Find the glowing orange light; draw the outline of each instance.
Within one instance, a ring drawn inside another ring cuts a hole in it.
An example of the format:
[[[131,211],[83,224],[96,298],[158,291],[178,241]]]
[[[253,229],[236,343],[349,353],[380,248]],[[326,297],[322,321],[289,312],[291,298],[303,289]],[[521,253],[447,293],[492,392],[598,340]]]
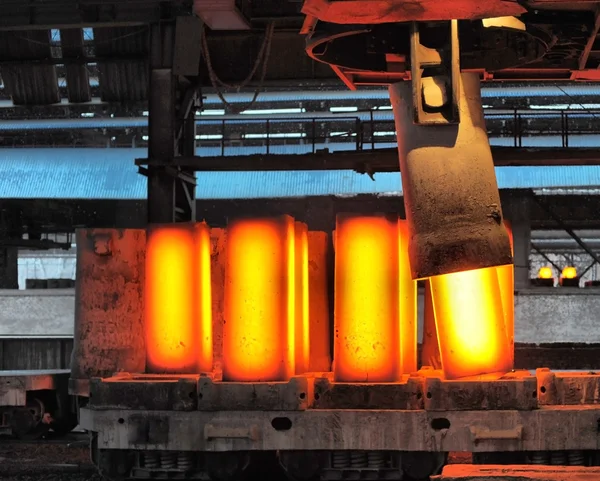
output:
[[[552,279],[553,277],[553,272],[551,267],[542,267],[539,269],[538,276],[539,279]]]
[[[501,296],[507,336],[509,341],[509,346],[511,357],[511,362],[514,363],[514,264],[505,265],[497,267],[497,273]],[[514,257],[514,245],[512,229],[509,222],[505,222],[505,226],[507,230],[509,237],[511,249],[511,253]]]
[[[509,371],[512,367],[509,342],[506,333],[501,297],[496,268],[487,268],[438,276],[430,278],[442,367],[446,378],[450,379]]]
[[[299,374],[309,371],[310,353],[309,305],[308,266],[308,230],[306,224],[295,222],[295,229],[295,298],[294,300],[296,309],[295,316],[295,372]]]
[[[398,226],[399,260],[399,273],[398,277],[399,287],[399,296],[400,350],[402,372],[406,374],[416,372],[418,368],[417,357],[417,296],[416,281],[413,280],[411,274],[408,253],[408,247],[409,235],[407,222],[404,220],[399,220]]]
[[[577,272],[575,267],[570,266],[566,267],[562,270],[562,272],[561,277],[565,279],[573,279],[577,278]]]
[[[330,315],[328,285],[328,280],[330,247],[328,235],[324,232],[318,232],[310,231],[308,235],[308,255],[309,261],[308,265],[309,306],[309,352],[309,372],[323,372],[331,370],[330,326]]]
[[[400,335],[398,310],[399,304],[398,263],[398,221],[380,214],[364,217],[342,214],[337,216],[337,225],[335,233],[335,308],[334,376],[337,381],[348,382],[392,382],[400,379],[402,371],[399,341]]]
[[[303,282],[304,275],[298,264],[305,264],[306,255],[296,256],[296,227],[293,219],[287,215],[272,219],[256,219],[236,221],[228,227],[224,306],[226,323],[223,334],[223,376],[226,381],[279,381],[289,379],[295,372],[295,355],[297,320],[300,311],[305,319],[304,308],[307,302],[303,295],[298,299],[299,292],[304,292],[304,287],[297,289],[297,285]],[[307,243],[301,242],[297,249],[304,249]]]
[[[145,289],[147,366],[148,372],[161,373],[194,373],[212,370],[213,355],[212,348],[212,329],[210,263],[210,243],[208,226],[202,223],[154,227],[149,230],[148,235],[146,255],[146,276]]]

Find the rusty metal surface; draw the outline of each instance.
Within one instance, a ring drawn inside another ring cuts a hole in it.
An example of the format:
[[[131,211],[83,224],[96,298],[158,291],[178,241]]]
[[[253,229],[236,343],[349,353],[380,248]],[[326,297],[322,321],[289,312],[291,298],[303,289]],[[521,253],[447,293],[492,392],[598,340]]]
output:
[[[440,477],[433,478],[439,481],[552,481],[597,481],[600,477],[600,468],[596,467],[546,466],[508,465],[488,466],[466,465],[457,464],[445,466]]]
[[[410,377],[401,383],[335,383],[329,377],[315,378],[314,391],[314,399],[313,408],[318,409],[406,409],[411,410],[424,409],[423,378]]]
[[[30,371],[0,371],[0,406],[24,406],[26,403],[26,395],[28,391],[49,390],[55,389],[60,383],[66,383],[70,373],[68,370],[32,370]]]
[[[572,373],[555,373],[546,368],[536,369],[537,385],[537,389],[540,406],[552,405],[556,406],[600,404],[600,374],[594,372]]]
[[[71,368],[73,379],[85,379],[109,376],[116,372],[145,372],[145,347],[143,299],[142,294],[144,275],[145,230],[132,229],[82,229],[77,231],[77,274],[74,349]]]
[[[448,3],[442,3],[436,0],[414,0],[410,1],[394,0],[305,0],[302,13],[316,17],[322,21],[344,24],[370,24],[415,21],[424,21],[458,19],[472,19],[504,16],[519,15],[527,11],[515,0],[490,0],[483,2],[476,0],[458,0]]]
[[[81,423],[82,427],[99,433],[99,447],[103,449],[144,449],[214,451],[243,450],[340,450],[456,451],[463,452],[573,450],[596,450],[598,445],[598,420],[600,416],[600,406],[562,406],[526,411],[507,410],[501,411],[450,411],[443,414],[421,410],[410,411],[352,410],[260,411],[223,411],[219,412],[193,411],[186,412],[109,410],[99,411],[85,408],[81,410]],[[138,443],[130,441],[130,432],[135,431],[133,419],[141,418],[147,423],[162,424],[162,432],[169,432],[165,443]]]
[[[201,375],[184,375],[178,376],[162,375],[131,375],[126,374],[103,380],[97,379],[90,379],[90,397],[89,406],[94,409],[136,409],[186,411],[195,410],[197,406],[197,385]]]
[[[200,377],[198,384],[198,409],[204,411],[228,411],[251,410],[277,411],[282,410],[291,411],[306,410],[312,401],[312,380],[305,377],[294,377],[288,382],[249,383],[241,382],[215,382],[209,377]]]
[[[537,379],[527,371],[518,371],[513,373],[509,373],[499,379],[481,380],[482,379],[445,381],[434,377],[426,377],[424,384],[424,406],[426,410],[433,411],[478,410],[505,410],[510,409],[529,410],[538,408],[537,391]]]

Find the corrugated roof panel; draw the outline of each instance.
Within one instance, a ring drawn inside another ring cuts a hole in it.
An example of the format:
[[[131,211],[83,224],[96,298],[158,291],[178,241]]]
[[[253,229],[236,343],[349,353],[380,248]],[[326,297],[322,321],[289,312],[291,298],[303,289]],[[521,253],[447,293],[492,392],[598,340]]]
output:
[[[600,85],[594,84],[575,84],[566,85],[549,85],[497,86],[493,87],[483,85],[481,91],[483,98],[514,97],[564,97],[567,101],[569,96],[600,96]],[[320,100],[327,101],[352,100],[389,100],[389,94],[387,88],[378,88],[376,89],[360,89],[353,91],[335,90],[316,90],[277,92],[264,92],[259,95],[258,102],[273,102],[306,101]],[[252,99],[253,93],[237,92],[224,95],[229,103],[247,103]],[[208,94],[204,100],[204,104],[223,104],[216,94]]]
[[[148,54],[148,28],[143,26],[136,26],[132,27],[121,27],[99,28],[94,29],[94,41],[96,56],[106,58],[110,58],[115,60],[98,62],[100,88],[102,100],[110,102],[127,102],[144,100],[147,96],[148,82],[148,63],[143,58]]]
[[[41,148],[37,149],[0,149],[0,198],[60,198],[83,199],[143,199],[146,195],[146,178],[137,173],[133,159],[146,156],[146,149],[63,149]],[[348,171],[297,171],[293,172],[209,172],[198,174],[198,197],[205,199],[228,199],[295,197],[332,195],[347,196],[362,194],[402,195],[399,173],[376,173],[374,182],[367,176]],[[549,166],[545,167],[496,167],[499,187],[503,189],[588,188],[600,188],[600,166]]]
[[[0,60],[15,62],[5,65],[1,68],[5,86],[15,105],[45,105],[60,102],[56,67],[52,65],[42,65],[28,64],[27,61],[44,60],[51,57],[50,34],[48,30],[32,30],[34,31],[0,32]]]

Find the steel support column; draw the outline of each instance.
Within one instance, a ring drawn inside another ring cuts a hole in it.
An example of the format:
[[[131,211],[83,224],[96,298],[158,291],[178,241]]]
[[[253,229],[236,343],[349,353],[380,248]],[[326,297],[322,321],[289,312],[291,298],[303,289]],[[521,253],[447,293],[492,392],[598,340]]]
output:
[[[528,196],[517,196],[515,195],[512,202],[506,206],[506,218],[510,221],[513,235],[514,257],[514,282],[515,290],[520,290],[530,288],[530,266],[529,259],[532,247],[531,244],[531,229],[530,200]]]
[[[149,150],[149,167],[141,171],[148,176],[148,223],[165,223],[194,221],[196,217],[195,204],[195,175],[193,170],[177,166],[177,157],[193,155],[195,148],[195,134],[194,115],[200,101],[198,74],[200,59],[199,41],[195,34],[199,34],[201,25],[195,17],[187,17],[172,23],[155,24],[151,27],[150,42]]]
[[[18,289],[18,248],[14,247],[5,247],[0,249],[0,289]]]

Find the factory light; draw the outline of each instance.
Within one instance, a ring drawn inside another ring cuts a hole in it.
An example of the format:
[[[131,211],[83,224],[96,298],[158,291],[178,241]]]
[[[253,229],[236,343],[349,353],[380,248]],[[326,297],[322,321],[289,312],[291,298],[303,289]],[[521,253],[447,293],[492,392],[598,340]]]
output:
[[[538,279],[553,279],[553,272],[551,267],[544,266],[539,269],[538,274]]]
[[[560,285],[564,287],[579,287],[579,279],[576,268],[572,266],[568,266],[563,269],[561,275],[560,281]]]
[[[561,276],[563,279],[573,279],[577,278],[577,272],[575,267],[569,266],[565,267],[562,271]]]
[[[416,334],[408,334],[414,346],[401,349],[402,334],[415,329],[414,319],[404,330],[400,322],[414,316],[415,283],[411,279],[407,253],[400,254],[400,249],[406,249],[406,228],[400,229],[397,217],[380,214],[361,216],[340,213],[337,218],[335,237],[335,298],[334,319],[335,331],[334,354],[334,379],[343,382],[394,382],[401,378],[403,370],[402,359],[407,358],[416,364],[416,352],[410,352],[411,348],[416,350]],[[408,289],[403,292],[407,280]]]
[[[243,138],[248,139],[262,139],[271,138],[275,139],[280,138],[302,138],[306,137],[306,133],[294,132],[289,133],[257,133],[243,134]]]
[[[486,374],[504,373],[512,369],[512,358],[504,319],[500,289],[496,268],[486,268],[431,277],[430,279],[442,367],[446,380]]]
[[[197,140],[219,140],[223,138],[224,137],[220,134],[199,134],[201,135],[196,135],[195,138]]]
[[[200,111],[196,111],[196,115],[206,116],[215,115],[224,115],[226,110],[222,109],[207,109]]]
[[[303,108],[281,108],[277,109],[265,109],[245,110],[241,112],[241,114],[252,115],[265,115],[288,114],[292,114],[305,113],[307,109]]]
[[[296,249],[306,249],[304,241],[299,241],[295,230],[302,230],[289,215],[276,218],[239,220],[229,225],[227,232],[227,256],[225,272],[225,324],[223,334],[223,378],[229,381],[285,381],[295,374],[296,352],[296,331],[305,332],[305,328],[297,325],[305,319],[304,309],[308,301],[298,295],[305,290],[296,284],[305,282],[304,270],[308,268],[306,254],[296,254]],[[303,342],[308,340],[302,338],[301,348],[305,353]]]
[[[145,284],[147,371],[154,373],[194,373],[211,371],[213,360],[210,261],[210,246],[209,229],[205,223],[196,223],[168,226],[149,227],[148,234],[146,256],[146,279]]]
[[[358,107],[356,106],[339,106],[337,107],[332,107],[328,110],[333,113],[348,112],[354,112],[358,111]]]
[[[538,273],[537,278],[531,280],[531,284],[535,286],[544,287],[554,287],[554,282],[553,271],[551,267],[544,266],[539,269]]]

